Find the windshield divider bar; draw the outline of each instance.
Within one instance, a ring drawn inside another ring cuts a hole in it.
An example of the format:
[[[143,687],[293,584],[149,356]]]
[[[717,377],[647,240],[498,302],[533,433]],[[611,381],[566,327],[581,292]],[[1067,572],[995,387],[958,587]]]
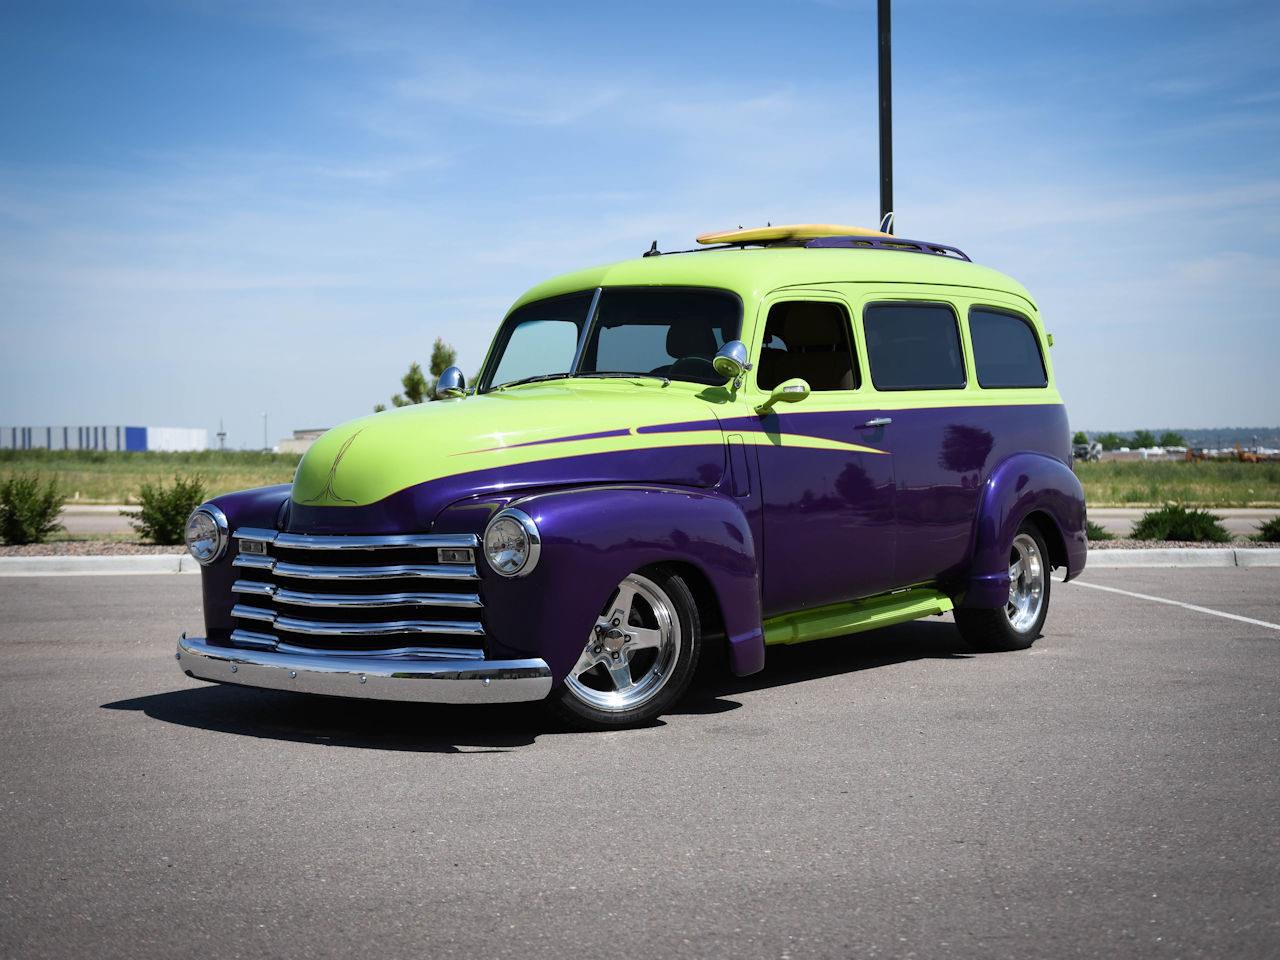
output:
[[[602,287],[596,287],[593,294],[584,326],[578,342],[570,369],[568,374],[573,375],[578,374],[590,333],[595,321],[599,302],[602,292]]]

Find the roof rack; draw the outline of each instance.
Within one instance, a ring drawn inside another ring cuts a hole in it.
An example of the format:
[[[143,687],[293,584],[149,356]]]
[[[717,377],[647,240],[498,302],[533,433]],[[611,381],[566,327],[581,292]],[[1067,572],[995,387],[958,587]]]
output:
[[[804,248],[865,248],[891,250],[941,256],[972,262],[969,256],[956,247],[931,242],[910,240],[895,237],[843,236],[833,236],[813,239],[804,243]]]

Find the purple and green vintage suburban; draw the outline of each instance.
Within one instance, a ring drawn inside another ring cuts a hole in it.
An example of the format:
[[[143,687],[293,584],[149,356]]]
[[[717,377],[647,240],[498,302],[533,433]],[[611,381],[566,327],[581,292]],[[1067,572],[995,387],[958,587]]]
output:
[[[950,611],[967,642],[985,649],[1025,649],[1039,635],[1047,614],[1052,567],[1077,576],[1086,559],[1085,498],[1070,465],[1070,435],[1037,305],[1021,285],[947,247],[862,232],[813,236],[783,232],[678,254],[653,255],[560,276],[525,293],[501,322],[474,388],[453,367],[440,377],[436,401],[373,414],[330,430],[304,455],[292,484],[222,495],[199,507],[188,523],[188,546],[203,566],[204,637],[183,636],[177,648],[180,670],[202,680],[337,696],[451,703],[547,700],[571,721],[598,728],[648,722],[683,696],[701,656],[719,653],[738,676],[762,670],[768,646],[838,636]]]

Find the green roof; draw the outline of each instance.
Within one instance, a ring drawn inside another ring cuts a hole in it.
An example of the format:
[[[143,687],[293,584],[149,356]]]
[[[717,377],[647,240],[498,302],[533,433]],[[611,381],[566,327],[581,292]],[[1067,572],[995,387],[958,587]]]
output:
[[[562,274],[531,288],[515,304],[601,286],[634,286],[659,285],[706,286],[733,290],[745,299],[755,299],[781,288],[819,286],[836,282],[925,283],[1003,291],[1024,298],[1034,308],[1034,301],[1022,285],[998,271],[959,259],[927,254],[876,249],[809,249],[801,247],[770,247],[762,248],[729,248],[638,258]]]

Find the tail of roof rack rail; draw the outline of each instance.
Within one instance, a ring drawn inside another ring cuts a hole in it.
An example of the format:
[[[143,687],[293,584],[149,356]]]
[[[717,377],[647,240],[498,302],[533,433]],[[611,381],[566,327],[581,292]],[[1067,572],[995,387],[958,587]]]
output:
[[[968,262],[972,262],[969,256],[956,247],[931,242],[910,240],[894,237],[888,238],[860,236],[835,236],[812,239],[804,244],[805,248],[868,248],[927,254],[957,258]]]

